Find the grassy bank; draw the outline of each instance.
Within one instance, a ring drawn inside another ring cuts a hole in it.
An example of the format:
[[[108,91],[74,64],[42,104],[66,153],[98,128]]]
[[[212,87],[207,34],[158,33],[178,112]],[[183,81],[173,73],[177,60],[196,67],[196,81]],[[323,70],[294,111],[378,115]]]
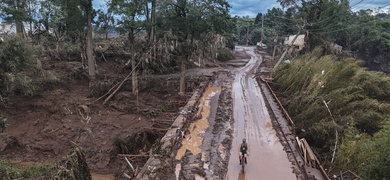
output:
[[[275,74],[273,88],[291,97],[289,103],[286,108],[295,122],[298,135],[307,139],[320,158],[322,162],[329,162],[329,169],[346,170],[351,170],[366,178],[374,179],[390,178],[390,172],[390,142],[390,92],[390,79],[388,75],[378,72],[368,71],[360,66],[361,62],[353,58],[342,58],[331,55],[324,55],[322,48],[317,48],[312,52],[295,59],[289,64],[285,64],[279,68]],[[337,141],[336,155],[332,163],[331,159]]]
[[[1,160],[0,161],[0,179],[8,180],[15,179],[34,179],[38,178],[51,177],[52,174],[55,169],[54,166],[47,164],[40,164],[20,163],[12,163]]]

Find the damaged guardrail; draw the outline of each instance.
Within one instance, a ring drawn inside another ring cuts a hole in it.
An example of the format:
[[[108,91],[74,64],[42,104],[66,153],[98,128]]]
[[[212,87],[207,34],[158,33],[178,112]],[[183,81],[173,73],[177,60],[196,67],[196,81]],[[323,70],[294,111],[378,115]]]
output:
[[[297,137],[291,141],[294,141],[295,146],[298,147],[299,151],[299,159],[303,159],[304,163],[304,164],[301,165],[298,161],[298,157],[293,152],[292,154],[295,160],[299,165],[306,179],[309,179],[309,176],[313,176],[313,174],[310,174],[310,170],[309,173],[306,167],[313,168],[319,170],[323,179],[330,180],[330,179],[324,169],[315,155],[312,150],[310,146],[306,141],[305,139],[300,139]],[[261,77],[261,81],[266,84],[267,87],[276,101],[286,119],[287,119],[289,124],[292,128],[292,132],[295,136],[295,126],[294,122],[284,108],[274,92],[273,91],[268,82],[262,78]],[[293,150],[292,145],[288,143],[287,143],[290,149]],[[285,139],[287,139],[286,135],[282,130],[282,133]],[[278,123],[280,126],[279,122]]]

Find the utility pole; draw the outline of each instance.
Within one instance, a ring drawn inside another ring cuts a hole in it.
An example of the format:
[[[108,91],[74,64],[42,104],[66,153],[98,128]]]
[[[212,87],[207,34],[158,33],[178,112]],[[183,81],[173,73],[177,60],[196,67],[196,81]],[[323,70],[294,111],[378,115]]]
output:
[[[272,61],[274,61],[275,57],[276,50],[277,44],[278,35],[276,32],[276,38],[274,38],[274,48],[273,52]]]
[[[271,77],[272,79],[272,74],[276,69],[280,63],[282,61],[289,50],[292,45],[293,47],[293,45],[295,41],[298,37],[301,32],[303,31],[307,24],[307,22],[302,20],[303,21],[303,25],[301,27],[297,26],[299,27],[299,31],[298,32],[295,36],[291,43],[292,44],[288,44],[286,49],[278,61],[275,65],[271,72]]]
[[[262,15],[262,28],[261,41],[260,40],[261,44],[263,42],[264,30],[264,15]]]
[[[249,34],[248,36],[249,30],[249,23],[247,28],[246,35],[246,46],[248,46],[249,40]]]

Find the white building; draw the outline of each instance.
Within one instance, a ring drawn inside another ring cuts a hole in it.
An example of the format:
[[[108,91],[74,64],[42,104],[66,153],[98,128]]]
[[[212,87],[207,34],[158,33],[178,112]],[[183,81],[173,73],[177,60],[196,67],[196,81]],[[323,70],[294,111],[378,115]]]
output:
[[[292,42],[296,35],[291,35],[285,38],[285,40],[284,44],[287,45],[292,45],[296,47],[298,51],[302,50],[305,46],[305,34],[300,34],[302,35],[298,35],[297,39],[295,40],[293,44],[292,43]]]

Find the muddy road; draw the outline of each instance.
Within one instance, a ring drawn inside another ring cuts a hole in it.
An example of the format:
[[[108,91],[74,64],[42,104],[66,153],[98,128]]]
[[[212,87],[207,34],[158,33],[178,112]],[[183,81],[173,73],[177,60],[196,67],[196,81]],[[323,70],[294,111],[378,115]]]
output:
[[[249,54],[251,58],[245,66],[234,71],[235,77],[232,88],[233,100],[234,131],[233,136],[232,146],[227,175],[225,179],[229,180],[244,179],[281,179],[285,180],[292,179],[297,179],[293,172],[292,165],[288,158],[286,153],[272,125],[271,119],[261,90],[254,76],[262,60],[260,55],[255,53],[255,49],[250,47],[239,47],[238,50],[242,50]],[[245,173],[242,173],[239,163],[239,147],[243,138],[246,138],[249,145],[249,152],[248,163],[246,167]]]
[[[255,76],[264,56],[257,53],[254,47],[236,47],[236,54],[240,54],[241,56],[215,71],[212,78],[200,96],[196,110],[192,112],[192,117],[187,117],[188,126],[180,127],[186,130],[185,137],[174,142],[173,149],[168,156],[150,159],[143,169],[152,173],[139,174],[140,179],[191,179],[202,180],[206,179],[221,180],[242,180],[246,179],[260,180],[264,179],[281,180],[299,179],[293,171],[294,167],[292,161],[281,142],[285,143],[284,139],[280,140],[280,128],[276,129],[275,120],[283,116],[281,113],[275,113],[279,108],[270,102],[273,98],[263,85],[256,80]],[[239,147],[243,138],[248,139],[250,156],[244,174],[239,163]],[[168,133],[164,139],[176,136]],[[179,127],[172,127],[172,133]]]

